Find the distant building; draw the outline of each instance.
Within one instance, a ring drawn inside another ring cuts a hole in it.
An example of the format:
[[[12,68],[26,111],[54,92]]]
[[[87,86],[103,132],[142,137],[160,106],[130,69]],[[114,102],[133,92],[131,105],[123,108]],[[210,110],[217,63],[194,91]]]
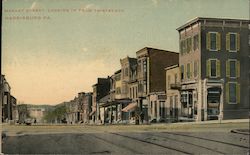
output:
[[[78,123],[80,119],[79,104],[77,97],[73,98],[75,99],[69,101],[69,102],[66,103],[66,112],[67,112],[66,116],[66,120],[68,124],[73,124]]]
[[[137,60],[137,73],[138,93],[137,102],[141,112],[144,121],[148,122],[149,121],[160,121],[164,116],[165,118],[165,113],[160,113],[165,106],[166,94],[165,95],[166,87],[166,75],[165,68],[179,63],[179,53],[163,50],[146,47],[136,52]]]
[[[16,115],[17,111],[16,106],[16,99],[15,97],[11,95],[11,88],[4,75],[1,75],[1,80],[0,78],[1,84],[1,102],[2,106],[1,104],[2,110],[1,108],[2,120],[4,122],[9,122],[11,120],[16,120]]]
[[[106,78],[98,78],[96,84],[92,86],[93,90],[92,101],[92,105],[91,109],[92,109],[91,113],[89,114],[91,121],[92,119],[91,123],[100,123],[100,117],[99,104],[99,100],[105,96],[109,94],[110,88],[110,77]]]
[[[92,106],[92,94],[94,93],[88,92],[90,93],[85,93],[83,98],[82,111],[82,118],[81,116],[83,123],[89,123],[89,115],[92,110],[91,108]]]
[[[29,114],[30,117],[34,119],[32,120],[36,120],[36,123],[43,123],[43,118],[45,114],[45,108],[40,108],[30,107],[32,108],[28,108]]]
[[[179,93],[180,87],[180,70],[179,65],[174,65],[169,67],[168,67],[164,70],[166,70],[166,91],[167,95],[166,106],[167,107],[162,110],[165,111],[166,111],[166,117],[168,122],[172,122],[179,121],[180,118],[181,120],[181,116],[187,116],[187,107],[183,107],[181,104],[180,99],[180,91]],[[165,112],[161,112],[163,113]]]
[[[180,55],[179,55],[181,74],[181,98],[182,106],[188,108],[187,115],[188,118],[198,121],[216,119],[224,119],[249,118],[249,80],[250,74],[249,69],[250,63],[249,58],[250,54],[249,43],[249,20],[215,18],[199,18],[201,17],[193,19],[177,29],[179,31]]]

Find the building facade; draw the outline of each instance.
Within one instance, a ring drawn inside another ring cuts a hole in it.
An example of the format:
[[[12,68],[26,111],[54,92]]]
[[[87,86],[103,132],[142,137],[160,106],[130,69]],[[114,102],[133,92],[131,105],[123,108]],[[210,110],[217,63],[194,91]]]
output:
[[[89,115],[91,120],[91,123],[101,123],[100,120],[99,102],[100,99],[109,94],[110,90],[110,77],[106,77],[108,78],[98,78],[96,84],[92,86],[93,90],[92,101],[92,110]]]
[[[249,100],[249,87],[243,87],[245,86],[249,86],[249,71],[248,66],[250,65],[249,56],[249,46],[248,42],[249,34],[249,20],[228,19],[210,18],[195,18],[195,19],[185,24],[177,29],[179,32],[180,54],[179,58],[180,62],[181,78],[181,102],[183,106],[188,108],[188,112],[187,117],[198,121],[216,119],[248,118]]]
[[[92,106],[92,94],[94,93],[90,92],[87,92],[89,93],[85,93],[83,99],[83,103],[81,109],[82,113],[81,111],[81,119],[83,123],[89,123],[89,115],[92,110],[91,108]]]
[[[166,88],[166,77],[165,68],[173,65],[178,64],[179,58],[179,53],[174,52],[146,47],[136,52],[137,64],[137,71],[138,91],[138,95],[137,100],[140,113],[141,117],[140,121],[159,121],[166,116],[164,112],[164,114],[160,112],[165,107],[166,93],[165,94]]]
[[[166,107],[167,121],[169,122],[173,122],[180,121],[182,116],[186,116],[187,114],[187,107],[182,107],[180,100],[180,91],[179,93],[180,87],[180,72],[179,63],[178,65],[174,65],[166,68],[166,94],[167,98],[166,103]]]
[[[9,122],[10,120],[14,120],[18,119],[17,116],[17,112],[16,103],[17,105],[16,99],[15,97],[11,95],[11,88],[4,75],[1,75],[1,95],[1,112],[2,122]]]

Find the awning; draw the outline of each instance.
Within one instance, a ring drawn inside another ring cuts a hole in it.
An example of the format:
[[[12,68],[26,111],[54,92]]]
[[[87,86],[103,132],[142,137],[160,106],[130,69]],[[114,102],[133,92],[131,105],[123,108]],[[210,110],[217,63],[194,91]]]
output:
[[[135,110],[136,106],[137,108],[137,103],[130,103],[130,104],[121,110],[124,112],[126,112]]]
[[[92,116],[96,111],[97,110],[93,110],[89,115],[90,116]]]

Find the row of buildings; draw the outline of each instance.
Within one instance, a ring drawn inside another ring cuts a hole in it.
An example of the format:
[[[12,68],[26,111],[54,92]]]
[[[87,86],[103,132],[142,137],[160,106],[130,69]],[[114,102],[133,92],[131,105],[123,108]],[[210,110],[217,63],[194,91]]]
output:
[[[0,89],[2,91],[0,92],[1,108],[1,112],[2,122],[6,122],[6,123],[10,121],[18,120],[18,116],[17,103],[16,99],[11,93],[11,88],[4,75],[1,75],[1,80],[0,78],[1,84],[0,83],[1,87]]]
[[[248,68],[250,65],[249,20],[212,18],[196,18],[176,29],[179,33],[179,52],[170,51],[146,47],[136,52],[136,58],[126,57],[120,60],[121,68],[106,78],[98,78],[97,83],[93,85],[93,92],[89,93],[79,93],[77,97],[68,103],[69,107],[66,116],[68,122],[75,123],[79,122],[86,123],[133,123],[137,124],[141,123],[160,122],[193,121],[200,121],[218,119],[227,119],[248,118],[249,114],[250,88],[249,84],[250,78],[250,72]]]

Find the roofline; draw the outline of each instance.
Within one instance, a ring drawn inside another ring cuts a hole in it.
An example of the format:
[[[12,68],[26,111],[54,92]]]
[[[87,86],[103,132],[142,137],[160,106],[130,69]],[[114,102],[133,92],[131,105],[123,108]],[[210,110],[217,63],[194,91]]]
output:
[[[244,19],[239,19],[225,18],[217,18],[203,17],[195,17],[195,18],[188,21],[183,25],[177,28],[176,30],[180,31],[181,30],[186,27],[193,24],[193,23],[203,20],[215,20],[220,21],[224,20],[231,21],[239,21],[248,22],[248,24],[250,20]]]
[[[179,64],[175,64],[177,65],[173,65],[165,68],[165,70],[168,70],[179,67]]]
[[[161,49],[150,47],[145,47],[141,49],[136,52],[137,53],[146,49],[150,49],[148,50],[152,49],[162,51],[175,53],[179,54],[179,52],[172,51]]]

